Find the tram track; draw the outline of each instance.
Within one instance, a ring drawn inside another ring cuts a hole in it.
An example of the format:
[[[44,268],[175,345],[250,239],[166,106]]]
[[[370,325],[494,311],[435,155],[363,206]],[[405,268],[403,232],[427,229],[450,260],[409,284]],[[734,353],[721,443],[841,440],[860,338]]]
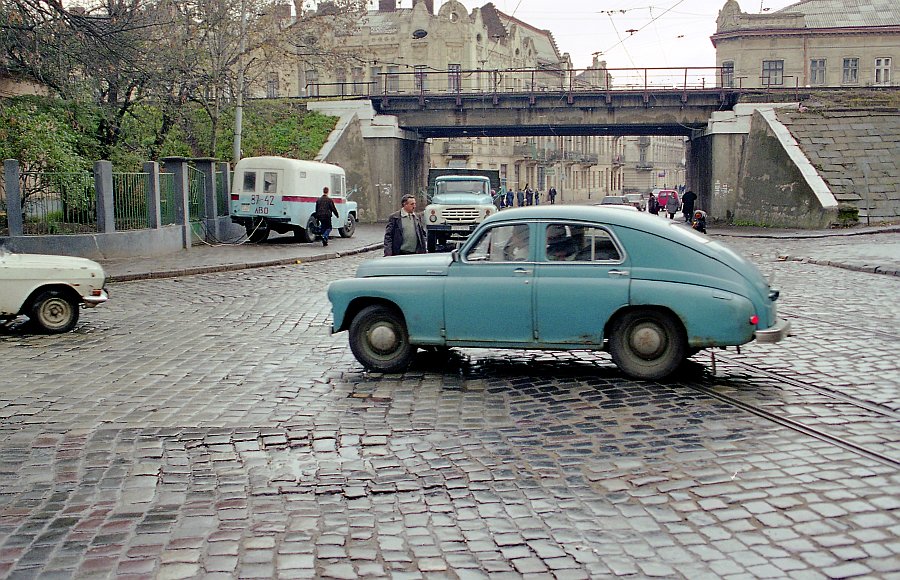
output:
[[[808,320],[846,329],[852,330],[869,335],[873,334],[893,340],[900,340],[900,335],[886,331],[868,328],[863,328],[845,323],[828,320],[809,315],[796,313],[788,309],[781,309],[778,311],[787,318]]]
[[[900,469],[900,459],[883,452],[859,444],[847,438],[830,433],[822,428],[809,425],[795,419],[786,417],[761,406],[745,401],[721,391],[710,385],[687,384],[690,389],[794,431],[846,450],[895,469]],[[738,367],[757,377],[761,376],[774,380],[781,384],[789,385],[857,408],[870,414],[896,421],[900,420],[900,413],[884,406],[847,395],[831,389],[811,384],[725,356],[716,355],[717,359],[724,364]]]

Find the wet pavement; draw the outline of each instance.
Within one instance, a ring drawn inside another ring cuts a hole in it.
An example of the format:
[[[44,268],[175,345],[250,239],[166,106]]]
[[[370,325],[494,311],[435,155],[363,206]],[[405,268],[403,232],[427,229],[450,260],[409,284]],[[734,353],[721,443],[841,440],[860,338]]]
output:
[[[366,373],[349,352],[346,333],[332,335],[325,289],[330,281],[350,275],[365,258],[378,255],[383,226],[362,224],[354,237],[320,245],[280,241],[259,245],[196,248],[161,258],[104,263],[114,281],[110,303],[84,313],[75,331],[63,335],[37,336],[17,327],[0,332],[0,578],[557,578],[886,578],[900,575],[900,470],[724,403],[694,387],[733,397],[900,460],[900,372],[896,363],[900,312],[893,305],[900,279],[852,268],[862,262],[896,268],[897,231],[817,239],[790,232],[744,237],[749,231],[711,233],[753,260],[782,290],[778,310],[791,320],[796,335],[777,345],[750,344],[716,357],[701,352],[670,382],[625,379],[605,353],[453,349],[448,356],[422,352],[405,374]],[[814,263],[829,259],[841,268]]]
[[[196,245],[190,249],[162,256],[100,261],[112,281],[118,281],[182,275],[280,265],[337,258],[383,248],[384,224],[359,224],[352,238],[334,237],[327,248],[319,243],[299,243],[290,235],[279,236],[274,233],[267,243],[257,244],[247,243],[204,245]],[[766,240],[769,246],[777,247],[782,259],[807,261],[851,269],[894,275],[900,275],[900,226],[877,227],[819,231],[734,228],[710,228],[709,235],[714,239],[720,239],[727,243],[731,240]]]

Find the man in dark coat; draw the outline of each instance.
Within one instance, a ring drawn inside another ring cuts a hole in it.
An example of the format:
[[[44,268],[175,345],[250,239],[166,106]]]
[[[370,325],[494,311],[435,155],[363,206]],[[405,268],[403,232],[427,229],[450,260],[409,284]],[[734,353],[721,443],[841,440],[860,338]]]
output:
[[[389,216],[385,231],[384,242],[384,255],[389,256],[409,254],[421,254],[427,252],[427,238],[425,229],[420,215],[416,213],[416,197],[407,193],[401,199],[401,209]]]
[[[695,202],[697,198],[696,194],[693,191],[689,190],[682,196],[682,211],[686,222],[691,223],[693,216]]]
[[[315,214],[320,226],[322,241],[323,246],[327,246],[329,237],[332,230],[332,215],[340,217],[333,200],[328,195],[329,191],[329,187],[324,187],[322,195],[316,200]]]

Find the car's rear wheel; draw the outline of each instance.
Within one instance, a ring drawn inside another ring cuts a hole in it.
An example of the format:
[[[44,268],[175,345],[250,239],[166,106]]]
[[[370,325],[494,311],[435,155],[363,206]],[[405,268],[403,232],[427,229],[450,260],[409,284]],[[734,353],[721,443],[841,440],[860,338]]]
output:
[[[353,214],[348,214],[348,218],[344,226],[338,229],[339,233],[342,238],[348,238],[352,237],[355,232],[356,226],[356,219]]]
[[[609,346],[610,352],[614,362],[624,373],[634,378],[649,380],[660,379],[674,372],[687,356],[687,342],[684,330],[679,320],[669,313],[648,309],[629,311],[621,316],[613,326]]]
[[[349,334],[350,348],[357,360],[370,370],[381,372],[398,372],[404,370],[409,366],[416,349],[410,344],[406,326],[402,317],[395,309],[381,305],[373,305],[365,308],[359,312],[350,325]]]
[[[79,303],[72,297],[58,290],[47,290],[38,295],[34,301],[30,310],[29,319],[43,331],[54,334],[70,331],[77,323],[79,316]]]

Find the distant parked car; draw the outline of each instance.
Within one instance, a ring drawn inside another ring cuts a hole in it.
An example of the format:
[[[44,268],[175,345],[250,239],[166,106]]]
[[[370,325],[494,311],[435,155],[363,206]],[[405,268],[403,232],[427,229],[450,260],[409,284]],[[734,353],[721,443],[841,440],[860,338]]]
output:
[[[73,329],[79,318],[79,307],[91,308],[108,301],[108,295],[104,287],[105,274],[100,264],[85,258],[49,255],[9,253],[0,247],[0,320],[11,320],[20,315],[27,316],[32,323],[47,333],[62,333]]]
[[[615,195],[613,196],[607,196],[603,197],[599,205],[631,205],[627,197],[623,195]]]
[[[633,206],[640,211],[646,211],[646,201],[641,193],[635,193],[633,194],[626,194],[625,196],[629,204]]]
[[[334,332],[348,331],[351,352],[366,368],[382,372],[400,372],[409,365],[417,347],[454,347],[609,350],[615,364],[630,377],[655,380],[671,373],[689,356],[704,348],[740,345],[751,341],[776,342],[787,336],[791,325],[777,317],[775,301],[780,293],[770,287],[754,265],[725,246],[676,223],[621,206],[547,205],[503,211],[484,220],[461,248],[449,254],[397,256],[366,261],[357,268],[356,278],[334,281],[329,287]]]

